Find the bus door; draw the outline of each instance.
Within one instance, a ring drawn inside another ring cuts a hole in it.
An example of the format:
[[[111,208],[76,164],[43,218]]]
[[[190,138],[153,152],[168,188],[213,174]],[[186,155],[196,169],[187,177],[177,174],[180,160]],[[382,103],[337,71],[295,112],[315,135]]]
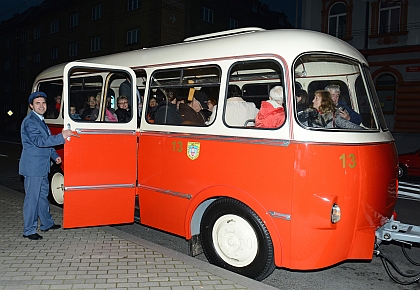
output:
[[[67,228],[124,223],[130,223],[134,221],[134,214],[137,168],[137,100],[136,77],[133,71],[126,67],[121,67],[78,62],[73,62],[66,65],[63,73],[64,123],[64,128],[70,128],[74,133],[64,145],[64,196],[63,227]],[[115,111],[120,105],[124,111]]]

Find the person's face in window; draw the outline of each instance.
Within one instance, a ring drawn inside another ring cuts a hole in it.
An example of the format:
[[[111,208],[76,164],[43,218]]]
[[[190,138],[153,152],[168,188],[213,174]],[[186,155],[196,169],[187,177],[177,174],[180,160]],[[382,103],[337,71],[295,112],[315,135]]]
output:
[[[156,99],[152,98],[151,100],[150,98],[149,105],[149,106],[153,108],[154,107],[157,105]]]
[[[127,110],[128,108],[128,101],[126,99],[122,99],[118,101],[118,106],[120,109],[124,109]]]
[[[319,110],[319,109],[321,105],[322,98],[319,94],[315,94],[315,96],[313,102],[313,107],[318,110]]]
[[[74,107],[70,107],[70,114],[73,115],[76,113],[76,108]]]
[[[330,90],[330,93],[333,101],[336,106],[337,104],[339,99],[340,93],[340,92],[334,90]]]
[[[91,96],[89,99],[89,104],[90,108],[95,108],[96,104],[96,100],[94,96]]]

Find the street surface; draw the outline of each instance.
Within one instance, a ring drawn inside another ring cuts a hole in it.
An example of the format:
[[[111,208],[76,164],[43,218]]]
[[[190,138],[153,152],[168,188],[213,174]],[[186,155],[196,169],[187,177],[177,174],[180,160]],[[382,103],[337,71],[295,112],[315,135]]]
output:
[[[294,271],[276,268],[272,275],[261,282],[282,289],[376,289],[380,290],[389,289],[420,289],[420,283],[405,286],[397,284],[388,277],[379,257],[375,257],[370,261],[349,261],[325,269],[314,271]],[[14,140],[1,137],[0,144],[0,184],[20,192],[24,192],[22,179],[18,174],[18,163],[21,150],[20,144]],[[400,197],[397,203],[396,210],[398,214],[398,220],[404,223],[420,225],[419,199],[420,195],[420,179],[409,179],[408,181],[400,184]],[[118,229],[152,242],[177,251],[187,255],[188,245],[185,239],[134,223],[134,224],[114,226]],[[407,262],[403,255],[399,245],[382,245],[381,250],[394,261],[404,271],[411,274],[420,272],[420,266],[414,266]],[[420,263],[420,248],[415,247],[407,251],[411,258]],[[206,257],[202,254],[195,258],[206,261]],[[312,242],[309,236],[307,243]],[[400,279],[405,280],[400,276],[396,276]]]

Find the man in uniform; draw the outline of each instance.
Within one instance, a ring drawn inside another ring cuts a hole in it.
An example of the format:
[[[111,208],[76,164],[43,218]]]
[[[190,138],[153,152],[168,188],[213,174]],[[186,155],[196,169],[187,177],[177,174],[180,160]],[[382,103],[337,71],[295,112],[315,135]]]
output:
[[[56,135],[52,135],[44,121],[43,115],[47,109],[46,101],[47,97],[45,93],[41,92],[35,92],[30,95],[28,100],[29,105],[32,110],[24,119],[21,126],[21,139],[23,148],[19,164],[19,174],[24,176],[25,199],[23,208],[24,226],[23,236],[31,240],[39,240],[43,238],[36,232],[38,225],[38,216],[41,222],[40,231],[46,231],[60,228],[60,225],[55,224],[50,213],[50,208],[48,199],[49,187],[48,175],[50,168],[50,161],[51,159],[60,165],[61,159],[53,147],[64,143],[67,138],[71,136],[71,130],[63,130],[61,134]]]

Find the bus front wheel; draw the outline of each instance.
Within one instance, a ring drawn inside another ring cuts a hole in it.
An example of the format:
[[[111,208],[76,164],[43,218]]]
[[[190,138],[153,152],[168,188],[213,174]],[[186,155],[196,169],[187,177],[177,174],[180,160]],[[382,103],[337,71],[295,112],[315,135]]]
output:
[[[50,202],[56,205],[62,205],[64,202],[64,175],[62,170],[60,166],[56,165],[53,165],[50,170],[49,177],[50,185],[49,198]]]
[[[256,280],[262,280],[271,274],[275,270],[273,245],[268,231],[264,224],[257,214],[247,206],[239,201],[226,198],[221,198],[212,203],[205,211],[201,223],[201,240],[204,253],[210,263]]]

